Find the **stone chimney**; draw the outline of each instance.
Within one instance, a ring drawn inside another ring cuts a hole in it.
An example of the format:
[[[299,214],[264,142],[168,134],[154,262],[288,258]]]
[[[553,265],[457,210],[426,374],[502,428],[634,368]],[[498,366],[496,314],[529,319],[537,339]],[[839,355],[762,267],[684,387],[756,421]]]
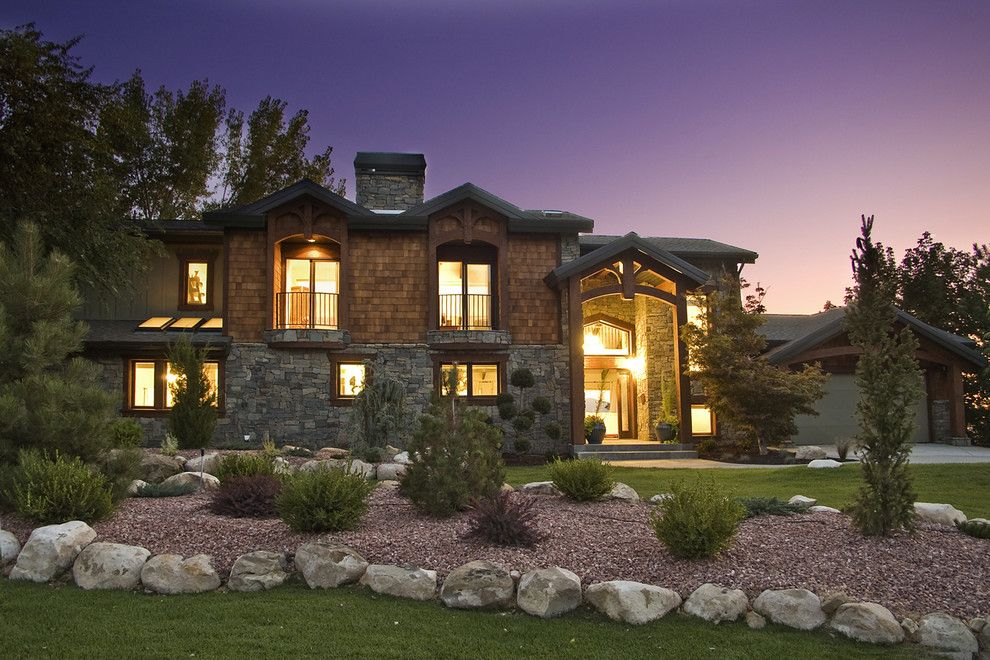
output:
[[[358,152],[354,160],[356,189],[356,203],[373,211],[404,211],[422,202],[424,189],[426,162],[423,154],[409,153],[374,152]]]

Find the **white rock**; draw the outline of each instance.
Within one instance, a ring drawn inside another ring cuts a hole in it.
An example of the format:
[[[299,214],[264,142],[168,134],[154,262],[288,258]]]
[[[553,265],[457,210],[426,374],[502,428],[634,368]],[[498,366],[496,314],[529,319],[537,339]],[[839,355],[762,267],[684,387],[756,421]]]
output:
[[[139,583],[142,568],[151,554],[147,549],[140,547],[113,543],[95,542],[88,545],[75,560],[72,571],[75,584],[83,589],[134,589]]]
[[[808,461],[828,458],[827,454],[821,447],[813,445],[809,445],[805,446],[800,446],[796,448],[795,459],[799,461]]]
[[[912,618],[905,618],[901,620],[900,625],[906,636],[907,637],[913,640],[918,630],[918,624]]]
[[[402,451],[395,455],[393,459],[395,463],[407,465],[412,463],[412,462],[407,451]]]
[[[879,644],[893,644],[902,642],[905,636],[903,629],[888,609],[876,603],[868,602],[845,603],[838,607],[829,625],[831,629],[858,641]]]
[[[579,577],[571,571],[557,567],[526,572],[520,579],[516,603],[520,609],[532,615],[544,618],[551,618],[575,609],[582,603],[581,581]]]
[[[359,474],[369,479],[375,479],[377,470],[375,465],[358,459],[354,459],[346,464],[346,468],[349,473],[355,474]]]
[[[680,605],[681,599],[677,592],[662,587],[629,581],[609,581],[592,584],[587,589],[585,595],[587,601],[611,619],[637,625],[646,623],[659,619]]]
[[[248,592],[263,591],[283,584],[288,576],[286,554],[268,551],[254,551],[240,556],[235,561],[231,569],[227,585],[232,591]]]
[[[187,460],[184,465],[185,472],[203,472],[211,474],[216,471],[220,458],[219,454],[212,452],[201,457],[196,456]]]
[[[753,611],[748,611],[745,616],[745,620],[748,627],[755,630],[764,628],[766,625],[766,619],[761,615]]]
[[[813,469],[826,469],[839,468],[843,465],[841,462],[830,459],[816,459],[810,461],[807,465],[808,468]]]
[[[396,481],[406,472],[406,467],[404,464],[394,463],[384,463],[377,466],[377,478],[381,481]]]
[[[825,622],[826,618],[821,606],[820,598],[811,592],[804,589],[768,590],[762,592],[753,603],[754,610],[776,623],[803,630],[811,630],[819,627]]]
[[[510,493],[515,492],[515,488],[511,484],[507,483],[503,483],[500,488],[500,492],[505,493]]]
[[[155,555],[145,563],[141,572],[141,582],[149,590],[163,594],[198,593],[214,590],[220,586],[221,580],[211,562],[211,557],[203,554],[195,555],[186,559],[176,554]]]
[[[920,644],[939,651],[974,655],[979,651],[977,638],[961,620],[943,613],[933,613],[922,617],[918,624],[918,629],[913,636],[914,641]]]
[[[650,503],[655,504],[659,504],[663,502],[672,498],[674,494],[668,493],[660,493],[652,496],[649,500]]]
[[[194,485],[199,489],[213,490],[218,488],[220,484],[219,479],[211,474],[207,473],[193,472],[183,472],[166,479],[161,483],[165,486],[178,485]]]
[[[748,599],[742,590],[728,588],[712,583],[706,583],[698,587],[687,599],[684,603],[683,609],[687,613],[713,623],[717,624],[723,621],[735,621],[746,613],[748,606]]]
[[[321,542],[303,544],[297,551],[294,560],[296,566],[301,572],[309,588],[333,588],[347,584],[356,583],[363,575],[369,564],[359,553],[344,545]]]
[[[807,511],[811,513],[840,513],[841,515],[841,510],[832,507],[821,505],[816,505],[808,507]]]
[[[436,571],[423,569],[411,566],[373,565],[369,566],[360,580],[361,584],[367,586],[375,592],[402,598],[407,598],[424,601],[432,599],[436,593],[437,581]]]
[[[292,464],[286,459],[280,456],[273,459],[273,466],[275,474],[283,475],[287,475],[293,472]]]
[[[961,511],[949,504],[935,503],[915,502],[914,506],[917,517],[925,521],[941,524],[949,526],[953,526],[956,521],[963,522],[967,521],[966,515]]]
[[[616,482],[609,494],[606,495],[604,499],[609,500],[621,500],[631,502],[639,502],[640,498],[637,492],[632,487],[620,482]]]
[[[560,495],[561,493],[553,483],[552,481],[544,481],[540,482],[531,482],[523,485],[518,488],[519,492],[535,495]]]
[[[985,623],[978,633],[977,637],[979,645],[983,650],[985,652],[990,651],[990,623]]]
[[[973,518],[968,520],[970,521],[968,522],[973,522],[985,525],[990,525],[990,520],[989,520],[985,518]]]
[[[446,606],[460,609],[503,608],[512,605],[514,594],[514,583],[508,571],[496,564],[486,561],[473,561],[456,568],[444,580],[440,593],[440,599]]]
[[[71,521],[65,523],[40,527],[33,530],[28,540],[18,555],[15,566],[8,577],[13,580],[24,580],[38,582],[47,582],[69,568],[82,550],[96,538],[96,532],[83,521]]]
[[[128,486],[126,491],[128,496],[137,496],[139,489],[148,485],[148,482],[143,480],[137,479],[130,482]]]
[[[15,535],[11,532],[4,530],[0,530],[0,566],[14,562],[19,554],[21,547]]]
[[[789,504],[801,506],[805,507],[809,507],[813,506],[817,504],[817,499],[811,498],[801,495],[795,495],[788,500]]]
[[[350,455],[350,451],[344,448],[328,447],[324,447],[315,452],[314,458],[318,460],[337,459],[347,459]]]

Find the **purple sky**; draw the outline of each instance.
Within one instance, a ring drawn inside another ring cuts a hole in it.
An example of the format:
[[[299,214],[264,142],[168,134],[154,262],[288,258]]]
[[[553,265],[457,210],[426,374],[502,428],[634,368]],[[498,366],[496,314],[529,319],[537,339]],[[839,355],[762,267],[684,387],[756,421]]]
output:
[[[54,40],[85,33],[78,51],[101,79],[125,78],[139,66],[151,85],[181,86],[204,76],[227,87],[230,102],[249,111],[267,93],[311,110],[313,146],[334,145],[338,172],[353,180],[352,160],[356,150],[422,151],[427,156],[427,197],[469,180],[525,208],[562,208],[596,218],[596,232],[708,237],[756,250],[761,258],[744,273],[769,287],[768,306],[772,312],[812,312],[828,298],[838,303],[849,280],[848,257],[862,212],[877,214],[876,236],[901,252],[927,228],[945,243],[959,247],[990,240],[990,3],[980,0],[917,2],[692,0],[651,2],[402,0],[327,1],[75,2],[7,0],[0,9],[0,25],[11,26],[32,20]]]

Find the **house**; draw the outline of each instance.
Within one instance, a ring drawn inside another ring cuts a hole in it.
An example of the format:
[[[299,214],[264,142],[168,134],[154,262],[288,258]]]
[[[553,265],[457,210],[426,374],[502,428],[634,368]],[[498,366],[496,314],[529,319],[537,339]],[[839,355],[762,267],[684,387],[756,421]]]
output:
[[[596,412],[605,419],[608,443],[624,445],[624,458],[690,455],[690,443],[719,430],[702,393],[692,382],[678,329],[697,315],[715,273],[738,273],[757,258],[756,252],[705,239],[593,235],[593,220],[560,210],[525,210],[468,182],[429,200],[423,198],[426,164],[422,154],[358,153],[355,159],[356,199],[352,202],[307,179],[245,206],[204,213],[202,221],[168,220],[148,224],[148,235],[162,242],[165,251],[135,281],[131,292],[117,298],[88,293],[81,317],[91,325],[85,353],[103,366],[106,385],[121,394],[124,413],[138,418],[154,437],[161,437],[170,402],[167,345],[184,335],[210,351],[207,373],[217,392],[220,410],[216,441],[260,443],[265,437],[283,443],[319,446],[347,441],[344,426],[351,403],[371,368],[390,373],[406,384],[410,407],[423,410],[441,381],[441,372],[457,366],[460,393],[469,404],[495,409],[496,396],[509,390],[509,373],[524,366],[536,375],[535,392],[554,402],[548,417],[565,429],[558,441],[536,428],[532,434],[532,452],[565,452],[584,442],[584,417]],[[680,445],[658,447],[656,427],[662,421],[678,421]]]

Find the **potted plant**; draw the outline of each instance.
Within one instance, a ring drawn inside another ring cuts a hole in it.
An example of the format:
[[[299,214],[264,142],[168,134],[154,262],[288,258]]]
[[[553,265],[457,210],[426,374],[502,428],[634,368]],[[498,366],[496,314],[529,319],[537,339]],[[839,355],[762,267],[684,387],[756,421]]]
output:
[[[606,431],[604,420],[600,415],[589,415],[585,417],[585,438],[589,444],[602,444]]]
[[[659,421],[656,427],[657,438],[661,442],[672,442],[676,437],[678,432],[676,419],[672,422],[662,417]]]

